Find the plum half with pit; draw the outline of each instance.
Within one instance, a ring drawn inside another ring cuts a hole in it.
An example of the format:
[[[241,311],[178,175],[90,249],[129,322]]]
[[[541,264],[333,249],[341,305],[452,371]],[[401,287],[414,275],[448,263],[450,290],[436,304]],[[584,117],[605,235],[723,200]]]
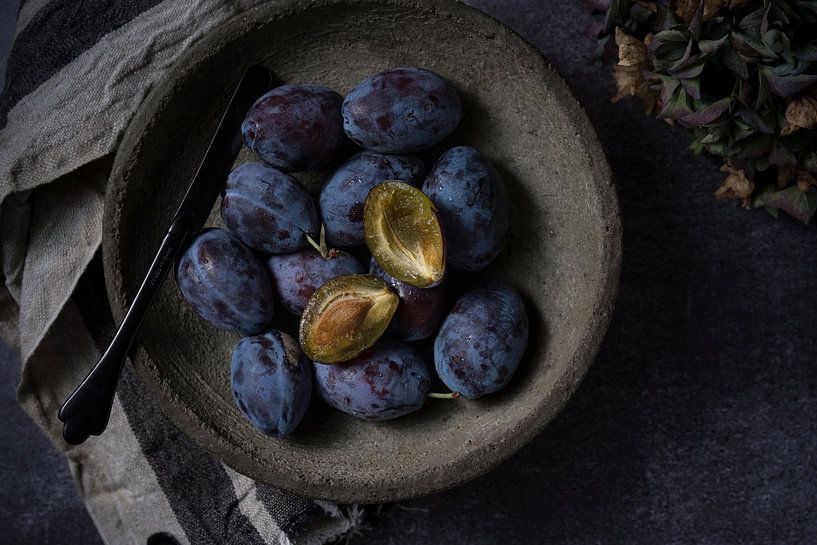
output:
[[[283,306],[290,312],[297,315],[302,315],[309,299],[318,288],[333,278],[344,275],[364,274],[364,268],[356,258],[348,253],[335,249],[328,249],[324,254],[311,248],[293,253],[269,256],[267,265],[273,280],[274,288]]]
[[[399,302],[397,295],[392,292],[383,280],[369,275],[345,275],[330,280],[317,289],[310,298],[301,317],[299,332],[299,337],[302,348],[309,358],[316,362],[327,364],[348,361],[373,345],[385,332]]]

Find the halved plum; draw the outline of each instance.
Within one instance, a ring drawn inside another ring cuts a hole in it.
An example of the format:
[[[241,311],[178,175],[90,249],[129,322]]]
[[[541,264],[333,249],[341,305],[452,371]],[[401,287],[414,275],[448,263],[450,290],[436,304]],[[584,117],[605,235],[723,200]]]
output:
[[[364,207],[364,230],[367,247],[380,267],[390,275],[413,286],[424,288],[436,286],[443,280],[445,273],[445,250],[444,237],[434,204],[423,192],[406,183],[395,181],[386,181],[371,189]]]
[[[350,360],[371,346],[382,336],[397,308],[399,299],[383,280],[369,275],[343,275],[330,280],[317,289],[310,298],[301,318],[299,336],[302,349],[309,358],[318,363],[330,364]]]

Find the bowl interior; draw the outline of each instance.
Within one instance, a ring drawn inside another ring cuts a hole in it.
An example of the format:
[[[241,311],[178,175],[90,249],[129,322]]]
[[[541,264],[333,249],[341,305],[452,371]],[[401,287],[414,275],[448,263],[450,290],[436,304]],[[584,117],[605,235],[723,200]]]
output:
[[[166,281],[143,325],[135,361],[140,376],[157,395],[166,413],[180,428],[229,465],[250,476],[307,495],[342,501],[383,501],[419,495],[457,484],[484,472],[522,446],[556,414],[588,368],[605,328],[618,276],[619,246],[618,211],[605,159],[587,120],[561,79],[531,47],[496,21],[454,2],[330,0],[310,3],[282,2],[248,12],[192,46],[148,98],[128,130],[115,165],[106,203],[106,232],[103,247],[109,294],[115,315],[121,319],[184,192],[230,87],[245,67],[258,61],[270,67],[281,82],[320,83],[346,93],[364,76],[392,66],[420,66],[434,70],[456,85],[464,101],[463,140],[491,158],[506,181],[513,204],[509,247],[484,275],[507,279],[523,293],[531,320],[530,344],[516,377],[504,391],[477,401],[430,400],[419,413],[380,425],[363,422],[326,407],[316,398],[296,433],[285,441],[265,436],[252,427],[233,406],[229,382],[229,356],[238,336],[208,325],[185,304],[172,280]]]

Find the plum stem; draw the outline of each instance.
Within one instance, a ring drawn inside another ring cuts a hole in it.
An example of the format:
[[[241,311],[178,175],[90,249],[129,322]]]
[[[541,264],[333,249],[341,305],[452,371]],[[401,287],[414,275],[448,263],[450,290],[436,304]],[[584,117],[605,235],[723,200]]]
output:
[[[320,237],[320,248],[319,250],[324,258],[328,258],[329,250],[326,242],[325,225],[321,222]]]
[[[326,243],[325,228],[324,224],[322,222],[320,232],[320,243],[314,240],[309,233],[305,233],[306,238],[309,244],[317,250],[321,255],[324,259],[328,259],[329,255],[329,251],[328,247]]]
[[[434,392],[430,392],[425,395],[429,398],[440,399],[458,399],[460,396],[460,394],[456,392],[448,392],[444,393]]]

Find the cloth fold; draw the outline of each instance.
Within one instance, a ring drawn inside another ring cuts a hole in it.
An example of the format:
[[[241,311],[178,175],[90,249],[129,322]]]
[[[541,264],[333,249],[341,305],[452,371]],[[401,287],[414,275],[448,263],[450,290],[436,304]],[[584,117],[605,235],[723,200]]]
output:
[[[168,533],[184,544],[319,544],[357,528],[363,512],[356,506],[340,506],[308,499],[254,481],[222,465],[192,443],[168,422],[126,365],[106,433],[74,448],[62,442],[57,412],[60,405],[91,368],[112,333],[113,323],[105,296],[99,252],[105,186],[119,140],[131,118],[154,83],[164,76],[180,53],[214,27],[263,0],[240,0],[227,3],[220,0],[140,0],[118,3],[59,0],[28,0],[22,6],[0,109],[0,336],[20,353],[23,367],[17,400],[67,459],[79,491],[104,541],[110,545],[145,543],[154,533]]]

